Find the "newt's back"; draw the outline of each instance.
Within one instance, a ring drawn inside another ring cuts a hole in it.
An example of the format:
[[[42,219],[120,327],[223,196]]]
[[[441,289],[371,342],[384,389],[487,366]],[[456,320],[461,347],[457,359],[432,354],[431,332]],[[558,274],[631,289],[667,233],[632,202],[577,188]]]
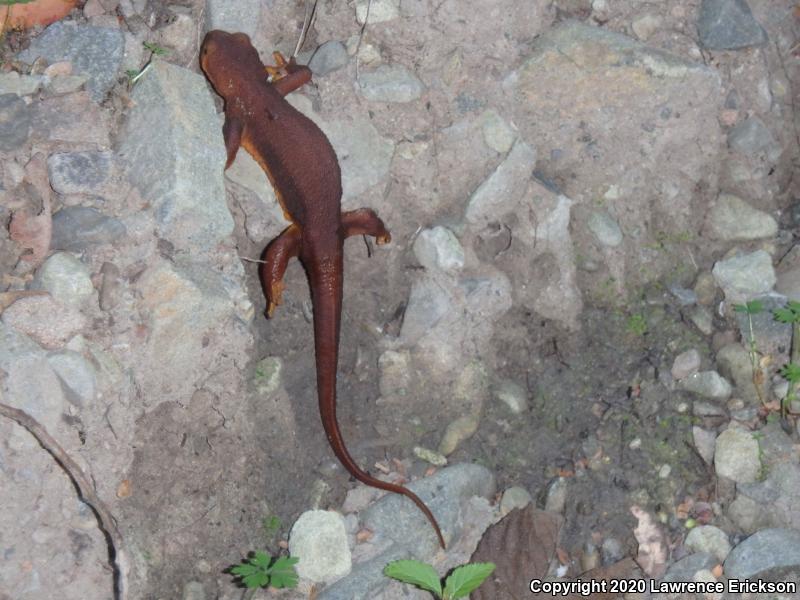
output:
[[[291,220],[302,228],[315,223],[338,224],[340,216],[341,176],[335,153],[328,139],[316,124],[288,103],[274,84],[268,83],[266,69],[246,34],[212,31],[207,34],[201,50],[201,67],[217,92],[224,99],[226,120],[224,130],[229,166],[240,144],[247,150],[266,172],[275,188],[284,211]]]

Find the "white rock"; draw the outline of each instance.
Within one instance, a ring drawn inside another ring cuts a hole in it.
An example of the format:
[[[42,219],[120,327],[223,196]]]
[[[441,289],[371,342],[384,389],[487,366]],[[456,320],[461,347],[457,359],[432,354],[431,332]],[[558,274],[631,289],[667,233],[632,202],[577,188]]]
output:
[[[685,540],[685,546],[691,550],[698,552],[704,552],[715,556],[721,564],[730,552],[732,547],[725,532],[714,526],[706,525],[696,527],[691,529]]]
[[[707,225],[710,236],[715,239],[730,241],[746,241],[773,237],[778,232],[778,225],[775,219],[770,215],[752,207],[742,199],[734,195],[724,193],[719,195],[715,204],[707,218]]]
[[[702,371],[688,376],[681,381],[681,387],[685,390],[713,400],[726,400],[730,397],[732,390],[730,383],[722,377],[715,371]]]
[[[348,574],[352,566],[350,549],[348,544],[343,515],[333,511],[313,510],[304,512],[292,526],[289,543],[290,555],[298,557],[297,572],[301,578],[320,583],[330,583]]]
[[[393,20],[399,16],[398,0],[359,0],[356,5],[356,18],[358,23],[363,25],[368,18],[370,24],[374,24]]]
[[[690,349],[676,356],[673,363],[671,373],[675,380],[681,380],[697,372],[701,363],[701,358],[698,349]]]
[[[63,304],[78,307],[94,294],[95,290],[91,280],[89,268],[72,254],[64,252],[59,252],[49,257],[40,268],[35,279],[34,287],[48,291],[56,300]]]
[[[523,508],[532,502],[532,498],[530,494],[526,489],[519,486],[514,486],[507,489],[503,494],[500,505],[500,511],[503,515],[507,514],[513,510],[519,508]]]
[[[448,272],[458,272],[463,268],[465,259],[464,251],[458,239],[450,229],[440,226],[422,230],[415,240],[413,247],[414,254],[422,266],[428,269],[436,269]]]

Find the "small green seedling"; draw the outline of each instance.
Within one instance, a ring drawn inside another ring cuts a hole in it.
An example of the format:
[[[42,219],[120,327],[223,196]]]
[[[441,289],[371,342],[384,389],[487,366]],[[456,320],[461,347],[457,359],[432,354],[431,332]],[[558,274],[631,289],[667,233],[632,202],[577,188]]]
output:
[[[264,536],[267,541],[271,541],[279,531],[282,525],[281,519],[277,515],[263,516],[261,523]]]
[[[276,588],[292,588],[298,585],[298,576],[295,570],[295,566],[299,559],[295,557],[282,556],[274,558],[262,551],[256,551],[240,564],[231,567],[227,570],[237,578],[246,588],[251,589],[266,587],[270,586]]]
[[[773,311],[774,318],[780,322],[784,323],[791,324],[792,328],[791,351],[790,362],[782,368],[779,372],[789,383],[789,390],[781,405],[781,414],[785,418],[790,409],[791,404],[797,397],[797,389],[800,382],[800,302],[790,300],[785,308],[778,308]]]
[[[384,574],[399,581],[413,585],[430,592],[442,600],[453,600],[466,597],[489,577],[496,567],[493,563],[476,563],[463,565],[453,570],[451,574],[446,578],[443,589],[441,578],[431,565],[417,560],[398,560],[390,563],[384,568]]]
[[[168,50],[160,46],[153,42],[143,42],[144,48],[148,50],[151,54],[148,60],[141,70],[130,69],[125,71],[131,86],[135,84],[149,69],[151,66],[153,56],[161,56],[167,54]],[[1,3],[4,0],[0,0]]]
[[[648,330],[648,325],[645,316],[637,313],[630,316],[627,320],[627,331],[638,336],[644,336]]]
[[[168,50],[160,46],[153,42],[143,42],[143,46],[153,54],[159,56],[167,54]]]

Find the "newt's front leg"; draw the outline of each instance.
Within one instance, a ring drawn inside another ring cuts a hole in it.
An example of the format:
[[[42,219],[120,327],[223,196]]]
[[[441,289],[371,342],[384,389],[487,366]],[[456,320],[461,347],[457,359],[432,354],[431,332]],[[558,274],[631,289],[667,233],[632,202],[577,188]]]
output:
[[[293,56],[288,62],[279,51],[277,51],[272,54],[277,65],[273,66],[266,65],[265,68],[268,76],[268,80],[277,91],[283,96],[297,89],[310,81],[312,75],[310,70],[306,65],[297,65]]]
[[[276,306],[282,303],[282,293],[284,288],[283,279],[289,260],[299,255],[301,244],[301,231],[297,225],[292,224],[283,231],[279,236],[272,240],[265,250],[262,264],[260,268],[260,277],[263,289],[267,302],[266,313],[267,317],[271,317]]]

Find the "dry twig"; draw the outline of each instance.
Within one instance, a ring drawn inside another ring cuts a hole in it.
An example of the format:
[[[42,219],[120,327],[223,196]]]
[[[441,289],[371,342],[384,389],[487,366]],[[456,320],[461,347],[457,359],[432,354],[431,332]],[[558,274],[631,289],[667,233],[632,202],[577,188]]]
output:
[[[12,420],[27,430],[56,461],[64,470],[76,488],[82,501],[91,507],[98,519],[101,530],[106,537],[114,576],[115,591],[114,600],[127,600],[127,577],[128,571],[127,558],[124,552],[122,536],[111,513],[106,505],[97,495],[92,484],[81,468],[65,451],[61,446],[37,420],[22,410],[0,403],[0,414]]]

